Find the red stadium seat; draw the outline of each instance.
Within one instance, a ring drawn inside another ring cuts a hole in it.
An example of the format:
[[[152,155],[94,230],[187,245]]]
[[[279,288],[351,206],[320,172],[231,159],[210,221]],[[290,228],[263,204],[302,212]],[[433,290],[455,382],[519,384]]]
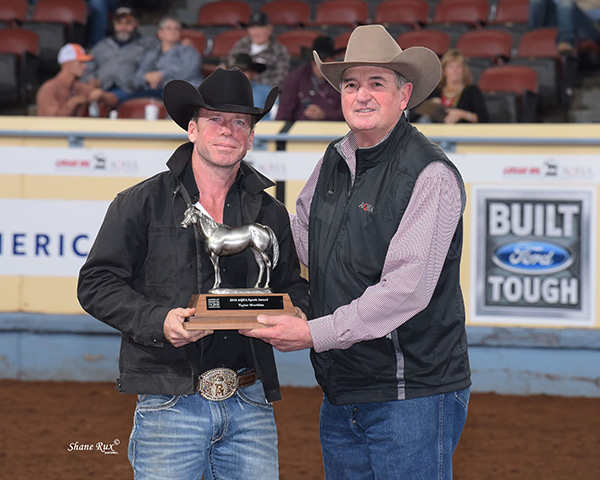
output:
[[[318,4],[315,14],[313,25],[325,28],[329,28],[333,26],[340,26],[346,28],[353,28],[357,26],[366,24],[368,20],[369,8],[368,3],[363,0],[328,0]]]
[[[479,76],[484,69],[497,64],[503,64],[509,60],[511,56],[512,44],[512,36],[507,32],[502,30],[486,29],[480,29],[463,33],[457,40],[456,47],[465,57],[472,74],[474,82],[477,83]]]
[[[40,67],[48,71],[58,71],[56,57],[59,50],[65,43],[72,43],[85,44],[85,32],[87,21],[87,3],[82,0],[40,0],[34,4],[32,18],[23,23],[23,28],[34,31],[38,35],[40,43]]]
[[[28,8],[28,2],[25,0],[3,0],[0,3],[0,22],[9,26],[17,26],[26,20]]]
[[[275,0],[261,6],[260,10],[268,16],[271,23],[275,26],[298,27],[302,27],[309,24],[311,11],[310,6],[307,2],[300,0]]]
[[[34,98],[38,87],[39,38],[35,32],[18,28],[0,29],[0,53],[3,57],[0,73],[0,96],[5,103],[16,102],[26,104]]]
[[[219,64],[225,62],[230,51],[237,41],[246,36],[247,34],[246,29],[234,29],[221,32],[215,35],[209,48],[205,55],[202,70],[204,75],[207,76],[215,70]]]
[[[523,122],[527,123],[534,122],[536,118],[538,83],[538,74],[533,68],[519,65],[503,65],[490,67],[482,72],[478,85],[484,96],[491,122]]]
[[[233,0],[219,0],[219,1],[203,4],[199,11],[196,26],[203,27],[225,26],[229,27],[240,28],[244,26],[248,23],[251,12],[251,8],[249,4],[245,2]]]
[[[387,29],[391,25],[405,25],[414,28],[418,28],[425,25],[428,20],[429,4],[424,0],[384,0],[377,4],[373,23],[385,25]]]
[[[212,45],[208,53],[211,58],[217,57],[222,60],[226,58],[234,44],[242,38],[247,35],[246,30],[230,30],[218,34],[213,38]]]
[[[435,52],[440,58],[450,47],[451,41],[450,36],[446,33],[441,31],[424,29],[422,30],[416,30],[403,33],[397,36],[396,40],[403,49],[415,46],[423,46],[428,48]]]
[[[286,47],[291,57],[300,57],[302,51],[302,47],[306,47],[308,48],[312,47],[314,40],[318,37],[323,36],[322,32],[311,30],[298,29],[284,32],[276,36],[277,41]]]
[[[521,37],[518,45],[516,58],[512,59],[513,64],[529,66],[537,71],[539,80],[539,102],[541,107],[557,107],[567,100],[567,87],[564,83],[562,63],[556,44],[557,28],[544,28],[525,32]]]
[[[487,23],[490,9],[487,0],[441,0],[435,7],[432,24],[461,25],[466,25],[470,27],[479,27]]]
[[[200,54],[204,56],[206,50],[207,42],[206,35],[205,37],[204,33],[198,30],[188,29],[183,29],[181,32],[181,39],[192,44]]]

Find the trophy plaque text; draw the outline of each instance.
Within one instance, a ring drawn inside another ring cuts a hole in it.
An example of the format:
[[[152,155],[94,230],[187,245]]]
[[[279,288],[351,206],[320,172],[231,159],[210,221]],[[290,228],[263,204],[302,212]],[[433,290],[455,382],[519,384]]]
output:
[[[196,308],[195,314],[183,323],[185,330],[229,330],[263,328],[266,326],[256,321],[256,317],[261,314],[280,315],[295,315],[295,310],[288,293],[273,293],[269,287],[271,270],[277,265],[279,254],[278,240],[270,227],[254,223],[234,228],[218,223],[191,204],[185,212],[181,226],[185,228],[193,223],[203,239],[206,249],[210,256],[214,268],[215,282],[208,294],[193,295],[187,308]],[[219,267],[219,257],[223,255],[231,255],[239,253],[249,248],[254,255],[259,269],[257,281],[253,288],[221,288],[221,273]],[[260,286],[264,275],[265,278],[264,286]],[[267,253],[272,253],[272,261]]]
[[[267,293],[263,294],[237,294],[233,295],[225,294],[209,294],[193,295],[188,306],[189,308],[196,307],[195,315],[188,318],[184,324],[185,330],[218,330],[225,329],[229,330],[261,328],[267,327],[257,322],[256,317],[260,314],[282,315],[286,314],[295,315],[295,310],[288,294],[280,294]]]

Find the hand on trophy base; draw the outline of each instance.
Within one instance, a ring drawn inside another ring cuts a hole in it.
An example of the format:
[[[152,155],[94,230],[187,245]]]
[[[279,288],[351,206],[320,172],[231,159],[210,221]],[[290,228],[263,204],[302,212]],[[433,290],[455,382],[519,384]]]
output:
[[[188,308],[196,308],[196,313],[185,321],[183,325],[186,330],[233,330],[263,328],[268,327],[256,321],[257,315],[295,315],[295,309],[288,294],[265,293],[261,294],[253,293],[241,293],[236,289],[234,294],[204,294],[192,296]]]

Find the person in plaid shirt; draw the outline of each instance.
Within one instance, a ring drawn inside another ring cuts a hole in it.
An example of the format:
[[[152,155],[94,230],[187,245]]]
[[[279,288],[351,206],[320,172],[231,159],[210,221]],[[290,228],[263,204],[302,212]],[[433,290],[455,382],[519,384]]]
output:
[[[277,85],[281,87],[290,70],[290,56],[285,46],[279,43],[272,38],[273,27],[267,15],[262,12],[257,12],[251,15],[247,28],[248,36],[242,38],[234,45],[229,53],[227,60],[227,66],[230,68],[235,66],[237,56],[243,53],[248,54],[251,58],[253,62],[263,64],[267,67],[253,79],[254,83],[272,86]]]

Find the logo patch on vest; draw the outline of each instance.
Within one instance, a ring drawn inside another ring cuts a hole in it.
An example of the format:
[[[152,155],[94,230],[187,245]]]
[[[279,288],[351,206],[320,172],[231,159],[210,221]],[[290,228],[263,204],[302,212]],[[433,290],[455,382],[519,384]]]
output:
[[[374,208],[373,204],[370,204],[366,202],[364,202],[359,205],[359,208],[366,212],[373,213],[374,209]]]

